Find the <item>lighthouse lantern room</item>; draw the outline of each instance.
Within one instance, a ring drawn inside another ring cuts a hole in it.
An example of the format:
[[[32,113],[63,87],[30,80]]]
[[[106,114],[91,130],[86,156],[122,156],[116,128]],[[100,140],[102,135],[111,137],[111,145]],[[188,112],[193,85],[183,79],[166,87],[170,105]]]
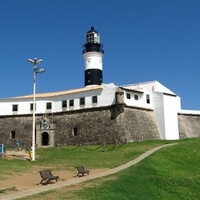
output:
[[[91,30],[86,33],[86,42],[83,46],[84,48],[82,54],[83,52],[83,56],[85,64],[85,86],[99,85],[103,82],[102,65],[102,58],[104,54],[104,50],[102,49],[103,45],[100,42],[100,34],[93,28],[95,27],[91,27]]]

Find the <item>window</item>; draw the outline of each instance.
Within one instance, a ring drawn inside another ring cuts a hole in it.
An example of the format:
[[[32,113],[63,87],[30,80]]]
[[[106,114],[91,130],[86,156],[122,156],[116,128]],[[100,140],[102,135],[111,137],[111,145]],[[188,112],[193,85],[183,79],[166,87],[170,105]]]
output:
[[[131,99],[131,95],[128,93],[126,94],[127,98],[127,99]]]
[[[30,109],[32,112],[33,108],[33,103],[31,103],[30,105]]]
[[[33,111],[33,103],[31,103],[30,106],[30,111]],[[36,109],[36,103],[35,105],[35,111]]]
[[[16,104],[14,105],[12,105],[12,111],[18,111],[18,105]]]
[[[137,100],[138,100],[138,95],[134,95],[134,99]]]
[[[97,103],[97,96],[92,96],[92,103]]]
[[[80,98],[80,105],[85,105],[85,98]]]
[[[50,102],[49,101],[46,105],[46,109],[48,110],[52,109],[52,103]]]
[[[88,33],[87,36],[87,42],[90,43],[100,43],[100,37],[98,33],[95,33],[91,32],[93,33]]]
[[[16,132],[15,131],[11,131],[11,139],[15,139],[16,135]]]
[[[79,128],[76,127],[72,128],[72,134],[73,136],[77,136],[78,134],[78,129]]]
[[[62,108],[67,108],[67,101],[65,100],[63,101],[62,102]]]
[[[69,103],[70,108],[71,107],[74,106],[74,100],[70,100]]]
[[[147,104],[150,104],[150,95],[148,93],[146,96],[146,100]]]

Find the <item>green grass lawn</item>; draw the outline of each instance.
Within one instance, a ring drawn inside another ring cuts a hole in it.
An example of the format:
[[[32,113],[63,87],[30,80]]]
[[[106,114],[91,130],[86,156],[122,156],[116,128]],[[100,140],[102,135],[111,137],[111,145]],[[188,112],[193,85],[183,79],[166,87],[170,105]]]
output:
[[[6,174],[24,171],[29,170],[35,166],[39,167],[43,167],[52,168],[55,170],[74,170],[75,166],[79,165],[83,165],[88,167],[92,169],[97,168],[112,168],[118,166],[127,162],[131,160],[146,151],[160,145],[167,143],[166,141],[148,141],[140,143],[138,142],[119,146],[117,147],[113,145],[107,145],[106,152],[102,146],[84,146],[82,147],[66,146],[58,148],[40,149],[42,148],[36,150],[36,162],[31,162],[27,160],[23,160],[15,159],[11,160],[2,158],[0,158],[0,179]]]
[[[184,139],[186,140],[174,141],[179,144],[159,150],[136,165],[131,167],[116,174],[102,178],[82,183],[76,187],[72,186],[40,194],[22,199],[37,200],[52,200],[50,199],[64,200],[68,199],[73,200],[128,200],[132,199],[137,200],[166,200],[192,200],[199,200],[200,194],[200,139]],[[102,149],[97,149],[97,146],[92,146],[85,148],[73,150],[74,147],[57,148],[50,150],[37,150],[37,158],[36,162],[0,159],[0,169],[3,174],[12,173],[16,171],[29,169],[35,166],[46,166],[50,168],[58,169],[74,169],[74,166],[81,164],[90,169],[99,168],[112,168],[128,162],[144,152],[155,147],[170,142],[168,141],[148,141],[144,142],[139,142],[121,146],[102,153]],[[12,167],[7,167],[12,165]]]
[[[155,153],[138,164],[113,176],[114,180],[107,181],[97,186],[78,191],[77,190],[76,195],[82,197],[81,199],[90,199],[101,200],[105,199],[114,200],[127,200],[131,199],[138,200],[145,200],[149,199],[156,200],[174,200],[172,199],[191,200],[200,199],[200,139],[194,140],[186,140],[182,142],[177,145],[162,149]]]

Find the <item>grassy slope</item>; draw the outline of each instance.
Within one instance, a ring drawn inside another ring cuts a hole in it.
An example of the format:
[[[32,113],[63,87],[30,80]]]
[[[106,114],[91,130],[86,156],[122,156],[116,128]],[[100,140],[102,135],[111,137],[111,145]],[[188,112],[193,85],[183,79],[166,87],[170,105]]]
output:
[[[200,198],[200,141],[199,139],[193,140],[182,142],[176,146],[173,146],[169,148],[163,149],[144,160],[136,166],[123,171],[116,175],[117,180],[109,181],[100,185],[96,187],[88,188],[78,192],[76,195],[84,197],[83,199],[88,199],[103,200],[107,199],[112,200],[126,200],[132,199],[137,200],[152,200],[166,200],[172,200],[178,199],[187,200],[191,199],[196,200]]]
[[[81,148],[73,147],[52,148],[48,149],[36,149],[36,161],[34,162],[16,159],[9,160],[9,159],[0,158],[0,178],[3,178],[3,175],[12,173],[21,172],[28,170],[35,167],[44,167],[51,168],[54,170],[74,170],[76,165],[83,165],[90,169],[99,168],[112,168],[120,165],[129,161],[133,159],[142,153],[157,146],[167,143],[163,141],[153,141],[149,142],[135,143],[120,146],[117,148],[113,148],[116,146],[108,146],[109,151],[103,152],[103,147],[99,146],[85,146]]]
[[[194,200],[199,199],[200,194],[199,190],[200,180],[200,139],[191,139],[187,140],[178,141],[178,145],[169,147],[158,151],[135,166],[114,175],[80,184],[78,190],[71,190],[70,187],[63,188],[57,191],[53,191],[22,199],[37,200],[41,199],[46,200],[56,199],[58,200],[73,199],[78,200],[82,199],[109,200],[128,200],[132,199],[137,200],[149,199],[155,200],[159,199],[166,200],[180,199],[187,200],[192,199]],[[123,146],[114,150],[103,153],[101,149],[91,151],[82,149],[84,150],[82,152],[65,150],[40,150],[36,153],[40,155],[35,163],[29,162],[24,162],[24,168],[36,165],[42,166],[55,167],[58,169],[74,169],[74,166],[81,164],[85,165],[90,168],[108,167],[112,168],[128,161],[151,148],[166,143],[163,141],[149,141],[147,142],[135,143]],[[14,170],[17,170],[17,166],[15,166]],[[0,164],[0,171],[2,166]],[[10,161],[15,165],[13,161]]]

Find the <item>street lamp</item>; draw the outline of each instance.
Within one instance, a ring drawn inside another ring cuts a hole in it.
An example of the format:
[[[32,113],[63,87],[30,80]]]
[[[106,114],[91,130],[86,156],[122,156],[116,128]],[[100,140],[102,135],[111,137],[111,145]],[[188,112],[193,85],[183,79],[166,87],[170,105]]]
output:
[[[44,60],[35,58],[32,60],[33,59],[28,59],[28,61],[34,65],[33,70],[34,79],[33,80],[33,117],[32,132],[32,160],[30,161],[35,161],[35,101],[36,85],[36,75],[39,73],[40,74],[45,72],[45,69],[39,69],[37,66],[37,64],[39,64]]]

